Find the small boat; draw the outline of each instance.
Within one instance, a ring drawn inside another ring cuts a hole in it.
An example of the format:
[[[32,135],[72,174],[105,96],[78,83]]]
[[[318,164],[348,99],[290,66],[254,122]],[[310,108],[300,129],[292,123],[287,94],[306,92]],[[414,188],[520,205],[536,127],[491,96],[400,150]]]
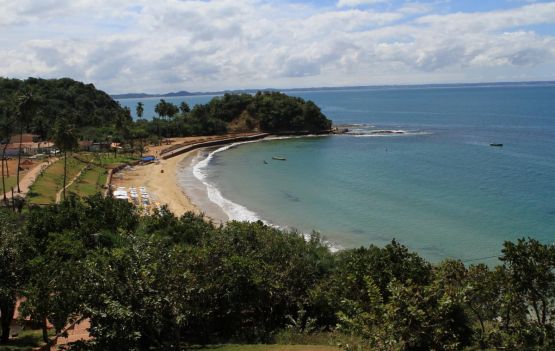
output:
[[[272,159],[277,160],[284,161],[287,159],[283,156],[273,156]]]
[[[265,160],[263,160],[264,165],[265,164],[267,164],[269,163]]]
[[[501,143],[490,143],[490,146],[495,147],[503,147],[503,144]]]

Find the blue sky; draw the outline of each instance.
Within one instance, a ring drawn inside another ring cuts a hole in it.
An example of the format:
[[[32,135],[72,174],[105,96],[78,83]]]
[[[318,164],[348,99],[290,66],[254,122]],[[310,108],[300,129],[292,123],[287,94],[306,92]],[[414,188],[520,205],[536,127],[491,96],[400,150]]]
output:
[[[325,0],[318,1],[302,0],[156,0],[0,0],[0,76],[23,78],[37,76],[48,78],[65,76],[91,83],[111,93],[132,92],[162,92],[180,90],[209,90],[274,87],[278,88],[353,85],[440,83],[539,80],[555,80],[555,2],[526,0]]]

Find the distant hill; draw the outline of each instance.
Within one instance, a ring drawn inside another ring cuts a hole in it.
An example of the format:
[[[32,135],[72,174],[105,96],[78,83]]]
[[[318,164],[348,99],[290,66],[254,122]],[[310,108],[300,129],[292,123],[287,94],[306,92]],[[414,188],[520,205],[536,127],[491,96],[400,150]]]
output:
[[[63,115],[71,124],[80,129],[87,128],[97,129],[101,126],[106,128],[124,120],[131,120],[129,113],[123,108],[109,95],[103,91],[99,90],[92,84],[85,84],[69,78],[51,79],[29,78],[25,80],[0,78],[0,125],[4,123],[13,123],[12,119],[15,115],[14,110],[17,98],[26,91],[30,91],[37,110],[32,115],[32,120],[27,123],[27,131],[38,134],[44,139],[48,136],[57,118]]]
[[[327,87],[288,88],[284,89],[267,88],[261,89],[244,89],[216,91],[194,92],[182,91],[160,94],[138,93],[112,94],[111,97],[115,99],[120,99],[153,98],[157,97],[161,98],[168,97],[188,96],[209,95],[223,95],[227,93],[236,94],[246,93],[247,94],[253,94],[259,91],[266,92],[291,92],[314,91],[335,91],[354,90],[377,89],[399,89],[404,88],[408,89],[429,88],[446,88],[467,87],[524,86],[536,86],[555,85],[555,81],[526,81],[524,82],[495,82],[473,83],[427,84],[403,85],[377,85],[355,86]]]
[[[231,90],[217,91],[195,92],[182,91],[159,94],[136,93],[112,94],[111,97],[115,99],[126,99],[149,98],[156,98],[188,96],[209,95],[223,95],[227,93],[234,94],[240,94],[242,93],[253,94],[259,91],[268,92],[276,91],[280,91],[277,89],[245,89],[241,90]]]

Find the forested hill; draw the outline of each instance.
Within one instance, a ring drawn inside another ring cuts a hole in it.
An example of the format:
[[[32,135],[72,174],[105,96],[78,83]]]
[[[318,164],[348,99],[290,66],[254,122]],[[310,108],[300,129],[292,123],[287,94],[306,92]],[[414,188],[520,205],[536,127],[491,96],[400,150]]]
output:
[[[213,98],[209,103],[202,105],[196,105],[187,116],[189,127],[202,133],[211,128],[214,135],[224,130],[231,131],[250,131],[255,130],[273,133],[306,132],[317,132],[330,130],[332,123],[321,111],[319,107],[311,101],[306,101],[301,98],[289,96],[278,92],[258,92],[254,94],[225,94],[220,97]]]
[[[156,108],[159,117],[149,121],[142,119],[133,122],[129,109],[122,107],[107,94],[97,89],[91,84],[86,84],[67,78],[49,80],[34,78],[24,80],[0,78],[0,140],[6,140],[9,135],[22,131],[37,134],[46,139],[51,136],[52,128],[60,117],[65,123],[73,128],[81,139],[98,141],[111,140],[130,145],[137,139],[148,139],[152,142],[156,142],[165,137],[178,137],[196,135],[211,135],[232,132],[242,132],[261,131],[273,133],[298,133],[327,131],[331,129],[331,122],[313,102],[275,92],[259,92],[255,94],[227,94],[214,98],[206,104],[196,105],[191,109],[184,101],[179,107],[161,99]],[[143,106],[140,102],[137,108],[137,115],[141,118]]]
[[[31,101],[28,105],[30,111],[27,121],[23,121],[28,131],[46,137],[57,118],[62,117],[66,118],[69,122],[77,127],[99,126],[113,124],[119,118],[127,118],[127,112],[106,93],[95,88],[94,84],[85,84],[69,78],[51,79],[29,78],[25,80],[0,78],[0,124],[5,123],[7,118],[14,117],[22,96],[29,92],[31,96]]]

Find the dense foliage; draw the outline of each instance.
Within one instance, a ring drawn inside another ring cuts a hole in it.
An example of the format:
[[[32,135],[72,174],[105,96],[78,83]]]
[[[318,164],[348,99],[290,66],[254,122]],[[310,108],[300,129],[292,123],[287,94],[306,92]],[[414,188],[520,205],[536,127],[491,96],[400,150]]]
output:
[[[155,107],[156,116],[149,116],[151,120],[143,119],[144,105],[140,102],[135,109],[139,119],[133,122],[130,109],[122,107],[107,94],[98,90],[91,84],[84,84],[68,78],[47,80],[35,78],[24,80],[0,78],[0,142],[15,133],[28,132],[38,134],[44,139],[52,139],[54,131],[53,127],[58,119],[63,118],[67,124],[73,126],[78,138],[84,140],[121,142],[133,148],[147,140],[157,142],[164,137],[222,134],[228,132],[241,132],[262,131],[274,133],[318,132],[329,130],[332,124],[313,102],[275,92],[260,92],[254,95],[246,94],[226,94],[220,97],[216,97],[206,104],[193,106],[192,110],[184,101],[179,107],[163,99]]]
[[[150,121],[140,120],[136,123],[148,130],[151,135],[156,133],[160,136],[170,137],[190,135],[201,135],[220,134],[228,132],[236,132],[259,131],[274,133],[311,133],[327,131],[331,129],[331,122],[313,102],[275,92],[259,92],[255,95],[245,94],[226,94],[220,97],[214,97],[209,103],[196,105],[191,110],[185,102],[178,107],[162,99],[156,106],[155,110],[159,116]],[[138,105],[138,110],[142,115],[142,105]]]
[[[16,298],[25,297],[21,312],[43,327],[48,319],[58,332],[73,319],[90,318],[93,341],[73,347],[77,349],[118,350],[186,349],[190,345],[234,340],[266,342],[285,329],[302,334],[325,331],[345,336],[345,349],[370,350],[460,350],[468,346],[544,350],[554,348],[555,247],[531,239],[505,243],[499,266],[493,268],[482,264],[466,266],[460,261],[449,260],[433,265],[395,241],[383,248],[372,246],[332,253],[316,234],[305,240],[299,233],[283,231],[258,223],[231,222],[224,226],[216,226],[189,212],[178,219],[165,209],[152,215],[139,216],[130,204],[97,195],[83,200],[72,197],[60,204],[33,208],[21,215],[0,211],[0,305],[2,316],[12,313]],[[2,319],[3,334],[8,332]]]
[[[130,116],[107,94],[96,89],[94,85],[81,83],[68,78],[56,79],[49,79],[29,78],[25,80],[0,78],[0,105],[0,124],[4,123],[5,118],[17,116],[13,118],[22,125],[28,131],[47,138],[57,118],[63,116],[72,124],[81,128],[85,131],[88,127],[109,126],[119,119],[130,121]],[[19,97],[26,93],[31,93],[35,109],[26,121],[21,120],[26,114],[19,113],[17,101]]]

